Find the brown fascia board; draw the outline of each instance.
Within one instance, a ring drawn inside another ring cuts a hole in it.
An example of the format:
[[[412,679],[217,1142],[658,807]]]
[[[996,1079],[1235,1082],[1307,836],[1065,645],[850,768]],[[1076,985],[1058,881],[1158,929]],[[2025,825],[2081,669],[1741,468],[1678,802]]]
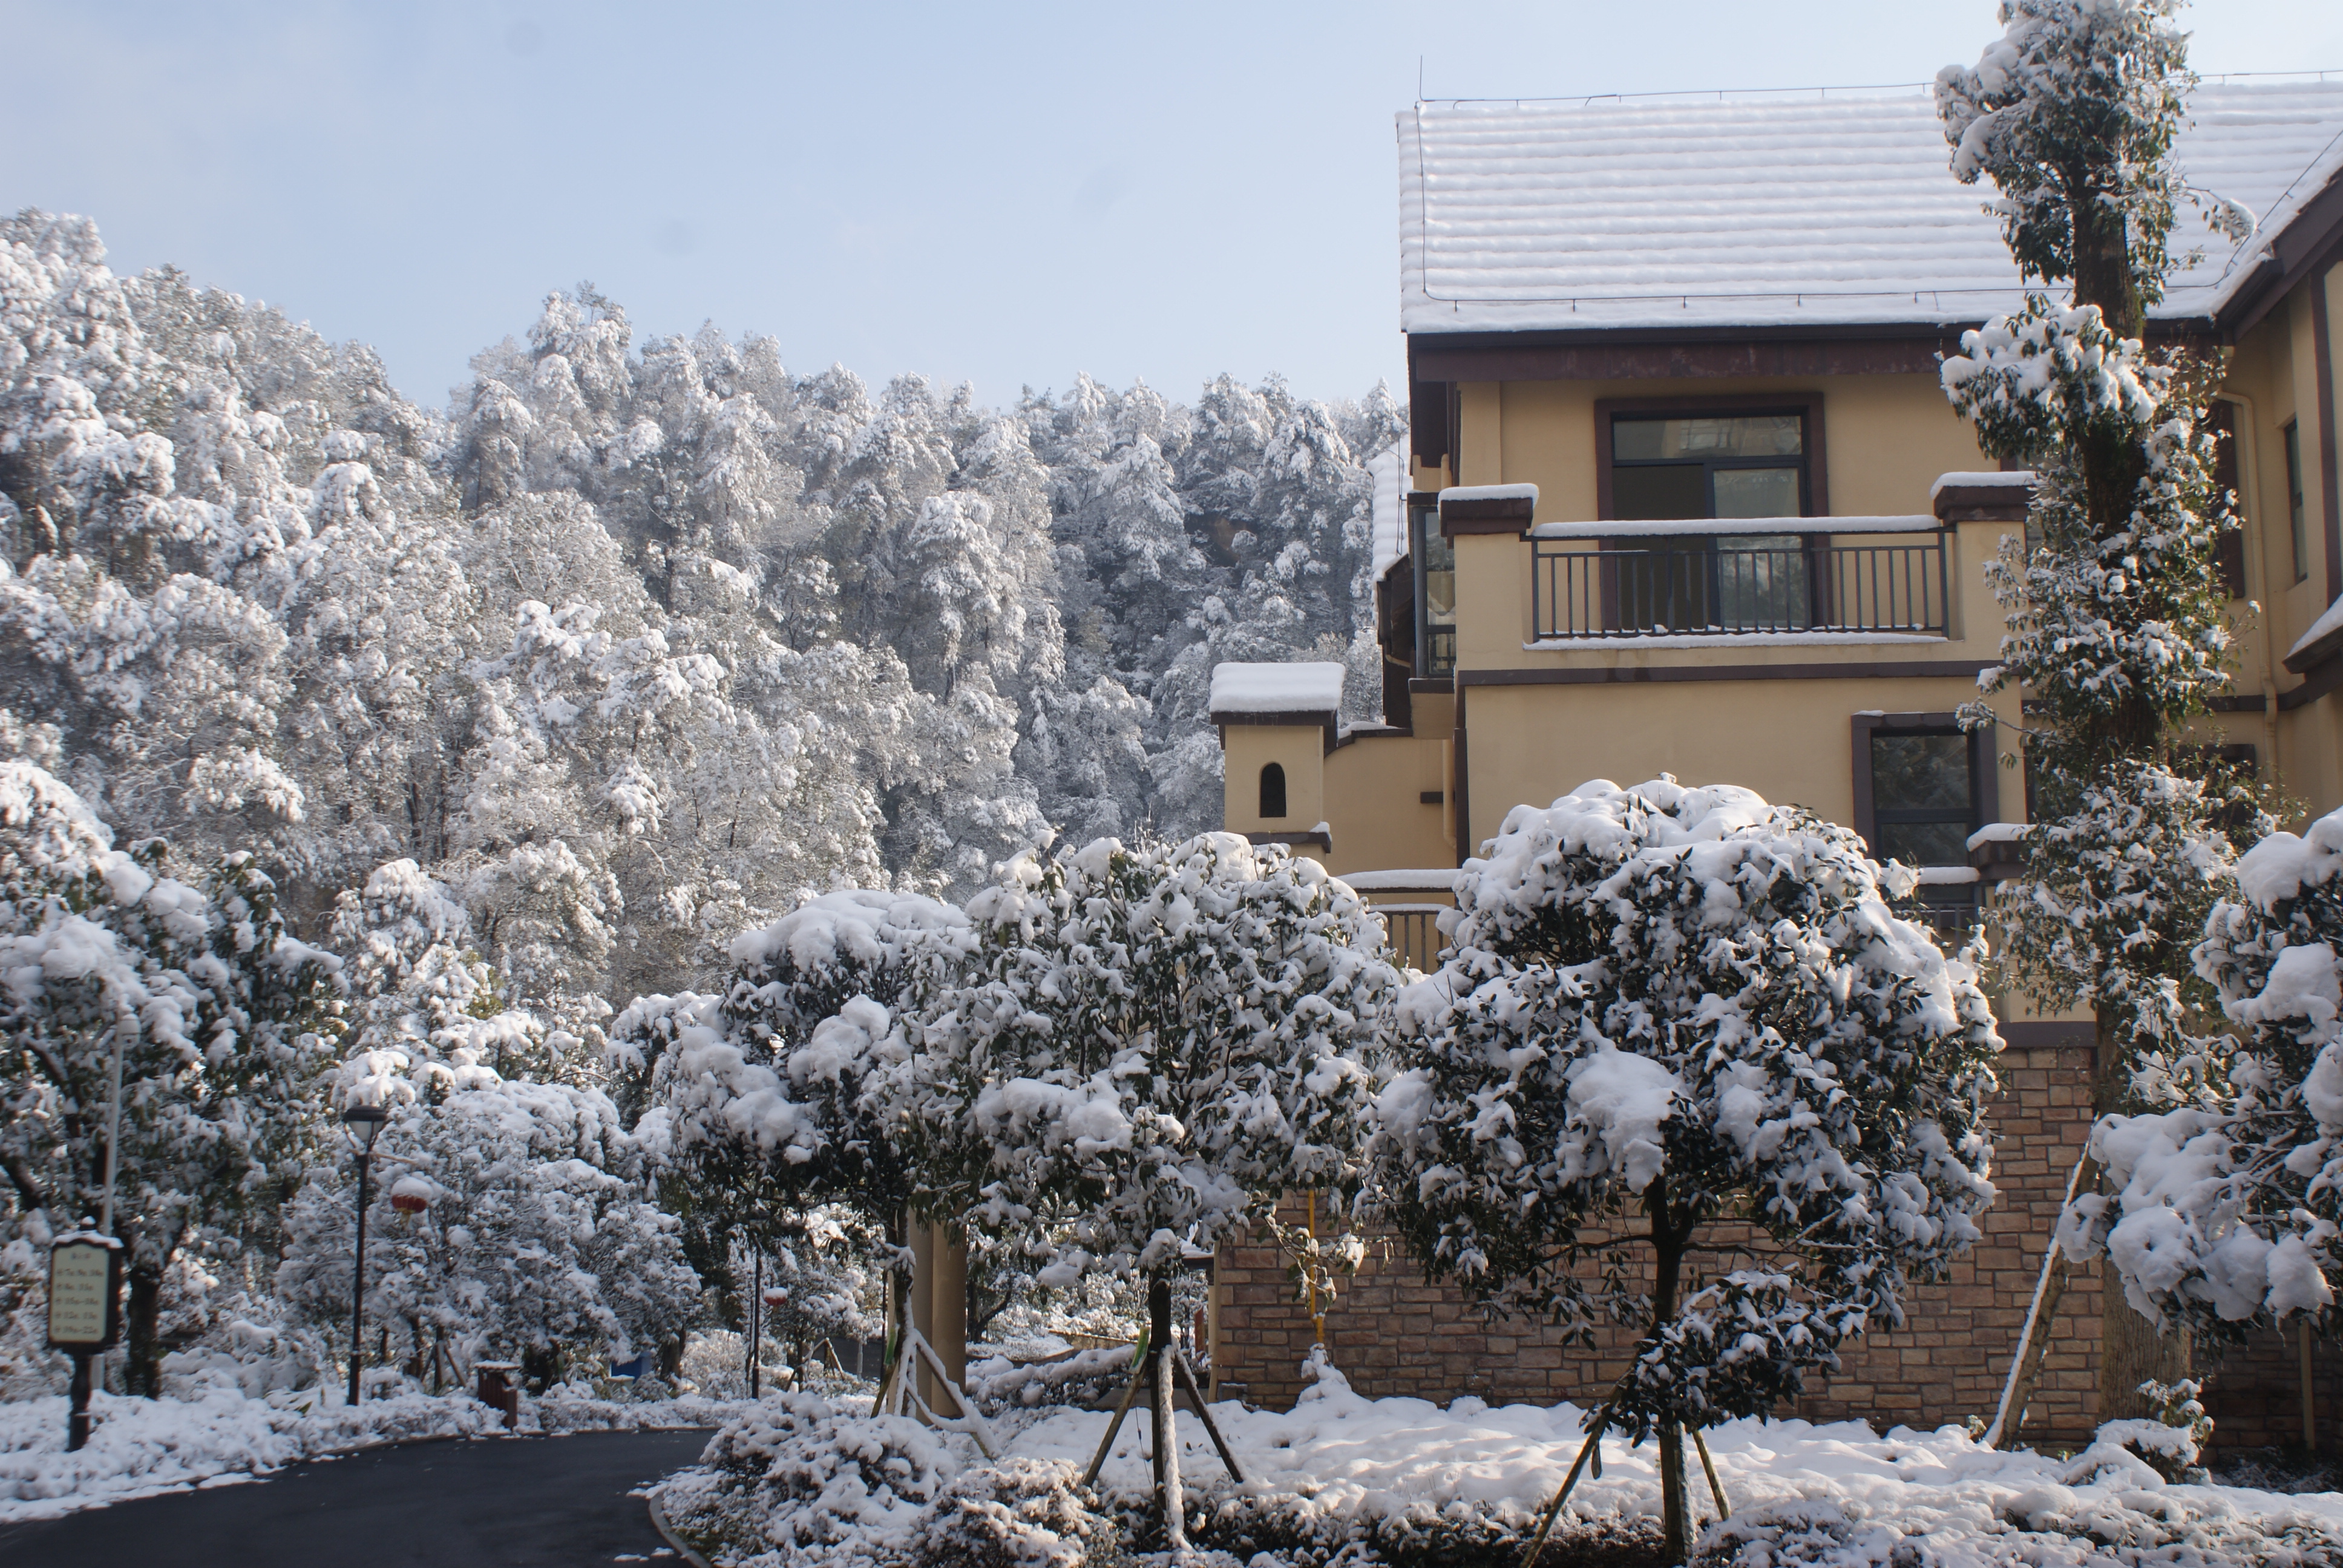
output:
[[[2029,511],[2032,486],[1946,486],[1936,491],[1933,505],[1934,516],[1947,526],[1966,522],[2024,522]]]
[[[1443,536],[1452,539],[1463,535],[1524,535],[1533,523],[1534,504],[1530,497],[1508,497],[1493,498],[1448,498],[1440,501],[1440,521]]]
[[[1980,321],[1859,324],[1826,327],[1711,327],[1675,328],[1634,327],[1409,334],[1410,379],[1425,384],[1547,380],[1680,379],[1724,377],[1774,377],[1938,373],[1940,358],[1958,354],[1961,334]],[[2152,342],[2187,341],[2212,336],[2214,323],[2205,318],[2152,321],[2147,331]]]
[[[2281,661],[2286,668],[2295,674],[2307,676],[2318,666],[2343,650],[2343,627],[2338,627],[2312,642],[2288,654]]]
[[[2270,241],[2270,255],[2258,266],[2212,324],[2222,340],[2234,343],[2266,317],[2305,277],[2321,274],[2343,248],[2343,172],[2339,172],[2298,210],[2294,219]]]
[[[1332,729],[1338,725],[1339,715],[1332,710],[1248,711],[1216,710],[1209,714],[1209,720],[1218,727],[1300,727]]]

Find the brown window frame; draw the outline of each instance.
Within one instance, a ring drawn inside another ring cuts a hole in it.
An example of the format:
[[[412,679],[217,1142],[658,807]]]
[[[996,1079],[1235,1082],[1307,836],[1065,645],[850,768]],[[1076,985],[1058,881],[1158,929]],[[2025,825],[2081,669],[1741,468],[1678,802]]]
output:
[[[1691,397],[1680,396],[1597,399],[1594,405],[1598,520],[1614,520],[1612,430],[1614,416],[1710,417],[1728,417],[1756,413],[1797,413],[1802,417],[1802,457],[1806,468],[1805,492],[1809,517],[1826,518],[1830,515],[1824,417],[1824,395],[1816,391]]]
[[[1877,851],[1876,807],[1871,749],[1874,734],[1882,729],[1944,733],[1960,730],[1959,717],[1956,712],[1906,712],[1899,713],[1859,713],[1852,716],[1854,826],[1875,859]],[[1998,763],[1992,729],[1968,731],[1973,792],[1971,830],[1999,819]]]

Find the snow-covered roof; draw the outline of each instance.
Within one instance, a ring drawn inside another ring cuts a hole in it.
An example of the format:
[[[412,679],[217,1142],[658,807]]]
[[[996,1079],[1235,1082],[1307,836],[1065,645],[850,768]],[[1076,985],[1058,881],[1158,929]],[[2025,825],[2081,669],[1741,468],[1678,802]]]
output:
[[[2283,661],[2288,668],[2299,673],[2309,666],[2318,662],[2339,642],[2343,640],[2343,598],[2338,598],[2313,623],[2309,628],[2290,647]]]
[[[1377,580],[1410,550],[1406,535],[1405,503],[1406,478],[1403,449],[1396,446],[1373,456],[1367,463],[1373,484],[1373,578]]]
[[[1513,483],[1495,485],[1447,487],[1439,491],[1439,499],[1443,505],[1456,502],[1526,500],[1534,507],[1539,492],[1535,483]]]
[[[1931,484],[1930,498],[1932,504],[1946,488],[2031,487],[2036,481],[2033,470],[2007,470],[2004,471],[1952,471],[1942,474]]]
[[[1916,88],[1568,100],[1422,103],[1399,114],[1403,328],[1406,332],[1966,321],[2016,307],[2022,290],[1995,219],[1981,209],[1995,192],[1956,181],[1929,90]],[[2243,204],[2261,220],[2257,236],[2237,246],[2184,212],[2175,251],[2203,250],[2196,265],[2178,270],[2156,317],[2193,317],[2213,313],[2248,278],[2272,238],[2343,165],[2343,78],[2207,81],[2197,88],[2176,154],[2191,184]]]
[[[1283,663],[1225,662],[1214,666],[1209,705],[1212,715],[1254,713],[1332,715],[1340,710],[1346,666],[1328,661],[1301,661]]]

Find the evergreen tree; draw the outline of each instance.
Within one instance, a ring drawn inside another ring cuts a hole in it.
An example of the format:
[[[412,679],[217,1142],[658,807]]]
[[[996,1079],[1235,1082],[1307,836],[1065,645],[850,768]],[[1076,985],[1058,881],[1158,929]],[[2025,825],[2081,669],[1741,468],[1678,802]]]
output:
[[[1490,1310],[1543,1316],[1584,1344],[1606,1320],[1643,1329],[1628,1373],[1594,1414],[1638,1442],[1658,1436],[1665,1535],[1672,1560],[1685,1560],[1692,1540],[1683,1431],[1769,1412],[1854,1336],[1900,1326],[1908,1282],[1935,1277],[1981,1234],[1976,1218],[1993,1198],[1983,1117],[2000,1040],[1968,955],[1947,960],[1923,929],[1891,914],[1885,897],[1896,889],[1852,832],[1726,785],[1686,790],[1666,778],[1630,789],[1594,784],[1543,810],[1523,806],[1460,878],[1450,962],[1403,995],[1397,1012],[1403,1070],[1380,1094],[1375,1144],[1381,1201],[1429,1278],[1452,1280]],[[1765,1239],[1754,1248],[1702,1244],[1718,1223],[1746,1224]],[[1651,1248],[1648,1274],[1620,1247],[1639,1239]],[[1707,1258],[1746,1260],[1745,1266],[1703,1273]]]
[[[2211,817],[2223,801],[2175,774],[2192,771],[2175,748],[2187,721],[2227,688],[2230,638],[2212,565],[2213,540],[2230,504],[2211,484],[2212,437],[2203,420],[2219,366],[2143,349],[2144,325],[2172,263],[2167,245],[2187,187],[2170,156],[2190,78],[2174,0],[2004,0],[2005,32],[1974,68],[1947,67],[1936,83],[1938,107],[1959,178],[1993,181],[2010,252],[2027,279],[2071,287],[2067,304],[2036,294],[2022,312],[1964,335],[1962,355],[1944,364],[1944,386],[1989,455],[2027,466],[2037,477],[2026,540],[2010,539],[1986,571],[2011,618],[1990,688],[2020,690],[2027,715],[2021,746],[2042,820],[2029,839],[2026,872],[1999,900],[2013,975],[2044,1005],[2093,1007],[2099,1030],[2094,1111],[2136,1109],[2137,1074],[2190,1051],[2185,1037],[2194,983],[2186,944],[2226,874],[2230,848]],[[2187,1375],[2186,1341],[2163,1341],[2110,1292],[2102,1318],[2100,1417],[2147,1415],[2139,1384]],[[2136,833],[2143,810],[2157,819],[2147,840]],[[1981,702],[1967,722],[1996,722]]]

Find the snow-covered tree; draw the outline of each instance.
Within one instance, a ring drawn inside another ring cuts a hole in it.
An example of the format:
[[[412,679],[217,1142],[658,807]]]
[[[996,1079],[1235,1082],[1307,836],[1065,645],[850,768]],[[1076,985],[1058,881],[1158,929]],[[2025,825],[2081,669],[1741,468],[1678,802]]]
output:
[[[297,1170],[310,1134],[321,1072],[334,1061],[340,1025],[339,976],[333,958],[287,937],[271,884],[246,855],[229,855],[198,886],[176,879],[161,845],[117,852],[105,826],[57,779],[28,762],[0,762],[0,1094],[5,1097],[0,1165],[7,1179],[10,1230],[38,1241],[107,1211],[126,1250],[128,1381],[133,1392],[154,1392],[164,1275],[192,1244],[236,1250],[276,1183]],[[119,1150],[107,1150],[113,1053],[123,1060]]]
[[[661,1157],[702,1270],[734,1292],[745,1282],[729,1276],[735,1237],[772,1252],[822,1254],[835,1241],[850,1247],[900,1246],[906,1207],[924,1185],[889,1091],[909,1055],[892,1010],[943,985],[974,944],[967,920],[958,909],[920,896],[855,889],[817,897],[779,920],[735,940],[726,990],[638,999],[611,1026],[610,1062],[639,1136]]]
[[[1907,1283],[1933,1276],[1980,1234],[1976,1217],[1993,1197],[1983,1117],[2000,1040],[1968,955],[1949,959],[1885,901],[1901,878],[1873,864],[1854,833],[1729,786],[1685,789],[1664,778],[1627,790],[1599,780],[1543,809],[1516,807],[1489,849],[1460,876],[1451,962],[1403,994],[1397,1011],[1401,1070],[1377,1099],[1379,1201],[1429,1278],[1452,1280],[1489,1310],[1544,1317],[1584,1342],[1607,1320],[1642,1330],[1633,1366],[1602,1411],[1614,1428],[1660,1442],[1667,1541],[1678,1557],[1689,1548],[1682,1430],[1768,1412],[1852,1336],[1900,1325]],[[1761,1244],[1721,1254],[1702,1247],[1703,1233],[1723,1223],[1754,1227]],[[1648,1272],[1624,1248],[1648,1243]]]
[[[1036,1278],[1056,1287],[1092,1273],[1160,1278],[1180,1268],[1184,1248],[1205,1248],[1274,1219],[1277,1201],[1289,1191],[1319,1190],[1341,1214],[1362,1177],[1362,1123],[1373,1087],[1368,1048],[1397,976],[1381,956],[1381,929],[1363,901],[1312,861],[1212,833],[1177,845],[1100,839],[1054,860],[1022,855],[967,907],[979,945],[967,974],[906,1012],[908,1142],[927,1177],[921,1205],[1043,1265]]]
[[[2175,0],[2004,0],[2004,32],[1974,67],[1946,67],[1936,85],[1940,116],[1959,178],[1992,181],[2010,251],[2026,278],[2072,289],[2067,302],[2035,294],[2024,310],[1964,335],[1962,354],[1943,364],[1944,387],[1988,455],[2030,467],[2037,478],[2026,538],[2011,538],[1986,570],[2010,622],[1988,689],[2023,689],[2027,718],[2021,742],[2042,824],[2030,838],[2027,871],[1996,901],[2015,970],[2048,1000],[2094,1008],[2099,1033],[2094,1111],[2137,1110],[2136,1076],[2191,1052],[2182,1036],[2193,979],[2184,936],[2227,872],[2228,845],[2212,820],[2222,796],[2193,786],[2173,742],[2227,685],[2231,639],[2213,566],[2214,540],[2232,505],[2212,484],[2213,436],[2204,422],[2218,364],[2143,348],[2146,318],[2174,261],[2167,246],[2188,187],[2170,154],[2191,83]],[[2101,1415],[2145,1416],[2139,1385],[2187,1376],[2186,1343],[2157,1339],[2114,1300],[2102,1315]],[[2214,200],[2211,218],[2235,234],[2244,215]],[[2152,817],[2153,853],[2125,834]],[[1982,701],[1965,719],[1979,728],[1998,722]]]
[[[434,1348],[444,1346],[461,1366],[492,1353],[522,1359],[534,1377],[554,1381],[568,1361],[622,1360],[676,1338],[699,1306],[699,1281],[683,1259],[679,1221],[647,1199],[648,1162],[640,1144],[620,1129],[615,1105],[597,1090],[504,1080],[458,1049],[454,1065],[423,1085],[392,1075],[353,1078],[353,1092],[390,1101],[392,1113],[376,1145],[385,1179],[376,1183],[368,1224],[367,1322],[390,1332],[393,1356],[419,1376]],[[345,1158],[316,1165],[287,1211],[287,1245],[276,1279],[278,1292],[319,1323],[347,1321],[356,1177]],[[391,1201],[401,1194],[426,1200],[422,1214],[400,1212]]]
[[[2237,865],[2238,892],[2213,908],[2194,956],[2200,976],[2216,987],[2237,1040],[2187,1101],[2158,1112],[2105,1116],[2093,1129],[2090,1151],[2107,1171],[2107,1191],[2078,1197],[2061,1225],[2060,1242],[2079,1257],[2107,1256],[2131,1305],[2160,1327],[2182,1326],[2236,1342],[2249,1330],[2305,1315],[2319,1321],[2331,1310],[2343,1272],[2343,980],[2336,958],[2343,931],[2343,811],[2316,820],[2303,837],[2274,831],[2247,850]]]

